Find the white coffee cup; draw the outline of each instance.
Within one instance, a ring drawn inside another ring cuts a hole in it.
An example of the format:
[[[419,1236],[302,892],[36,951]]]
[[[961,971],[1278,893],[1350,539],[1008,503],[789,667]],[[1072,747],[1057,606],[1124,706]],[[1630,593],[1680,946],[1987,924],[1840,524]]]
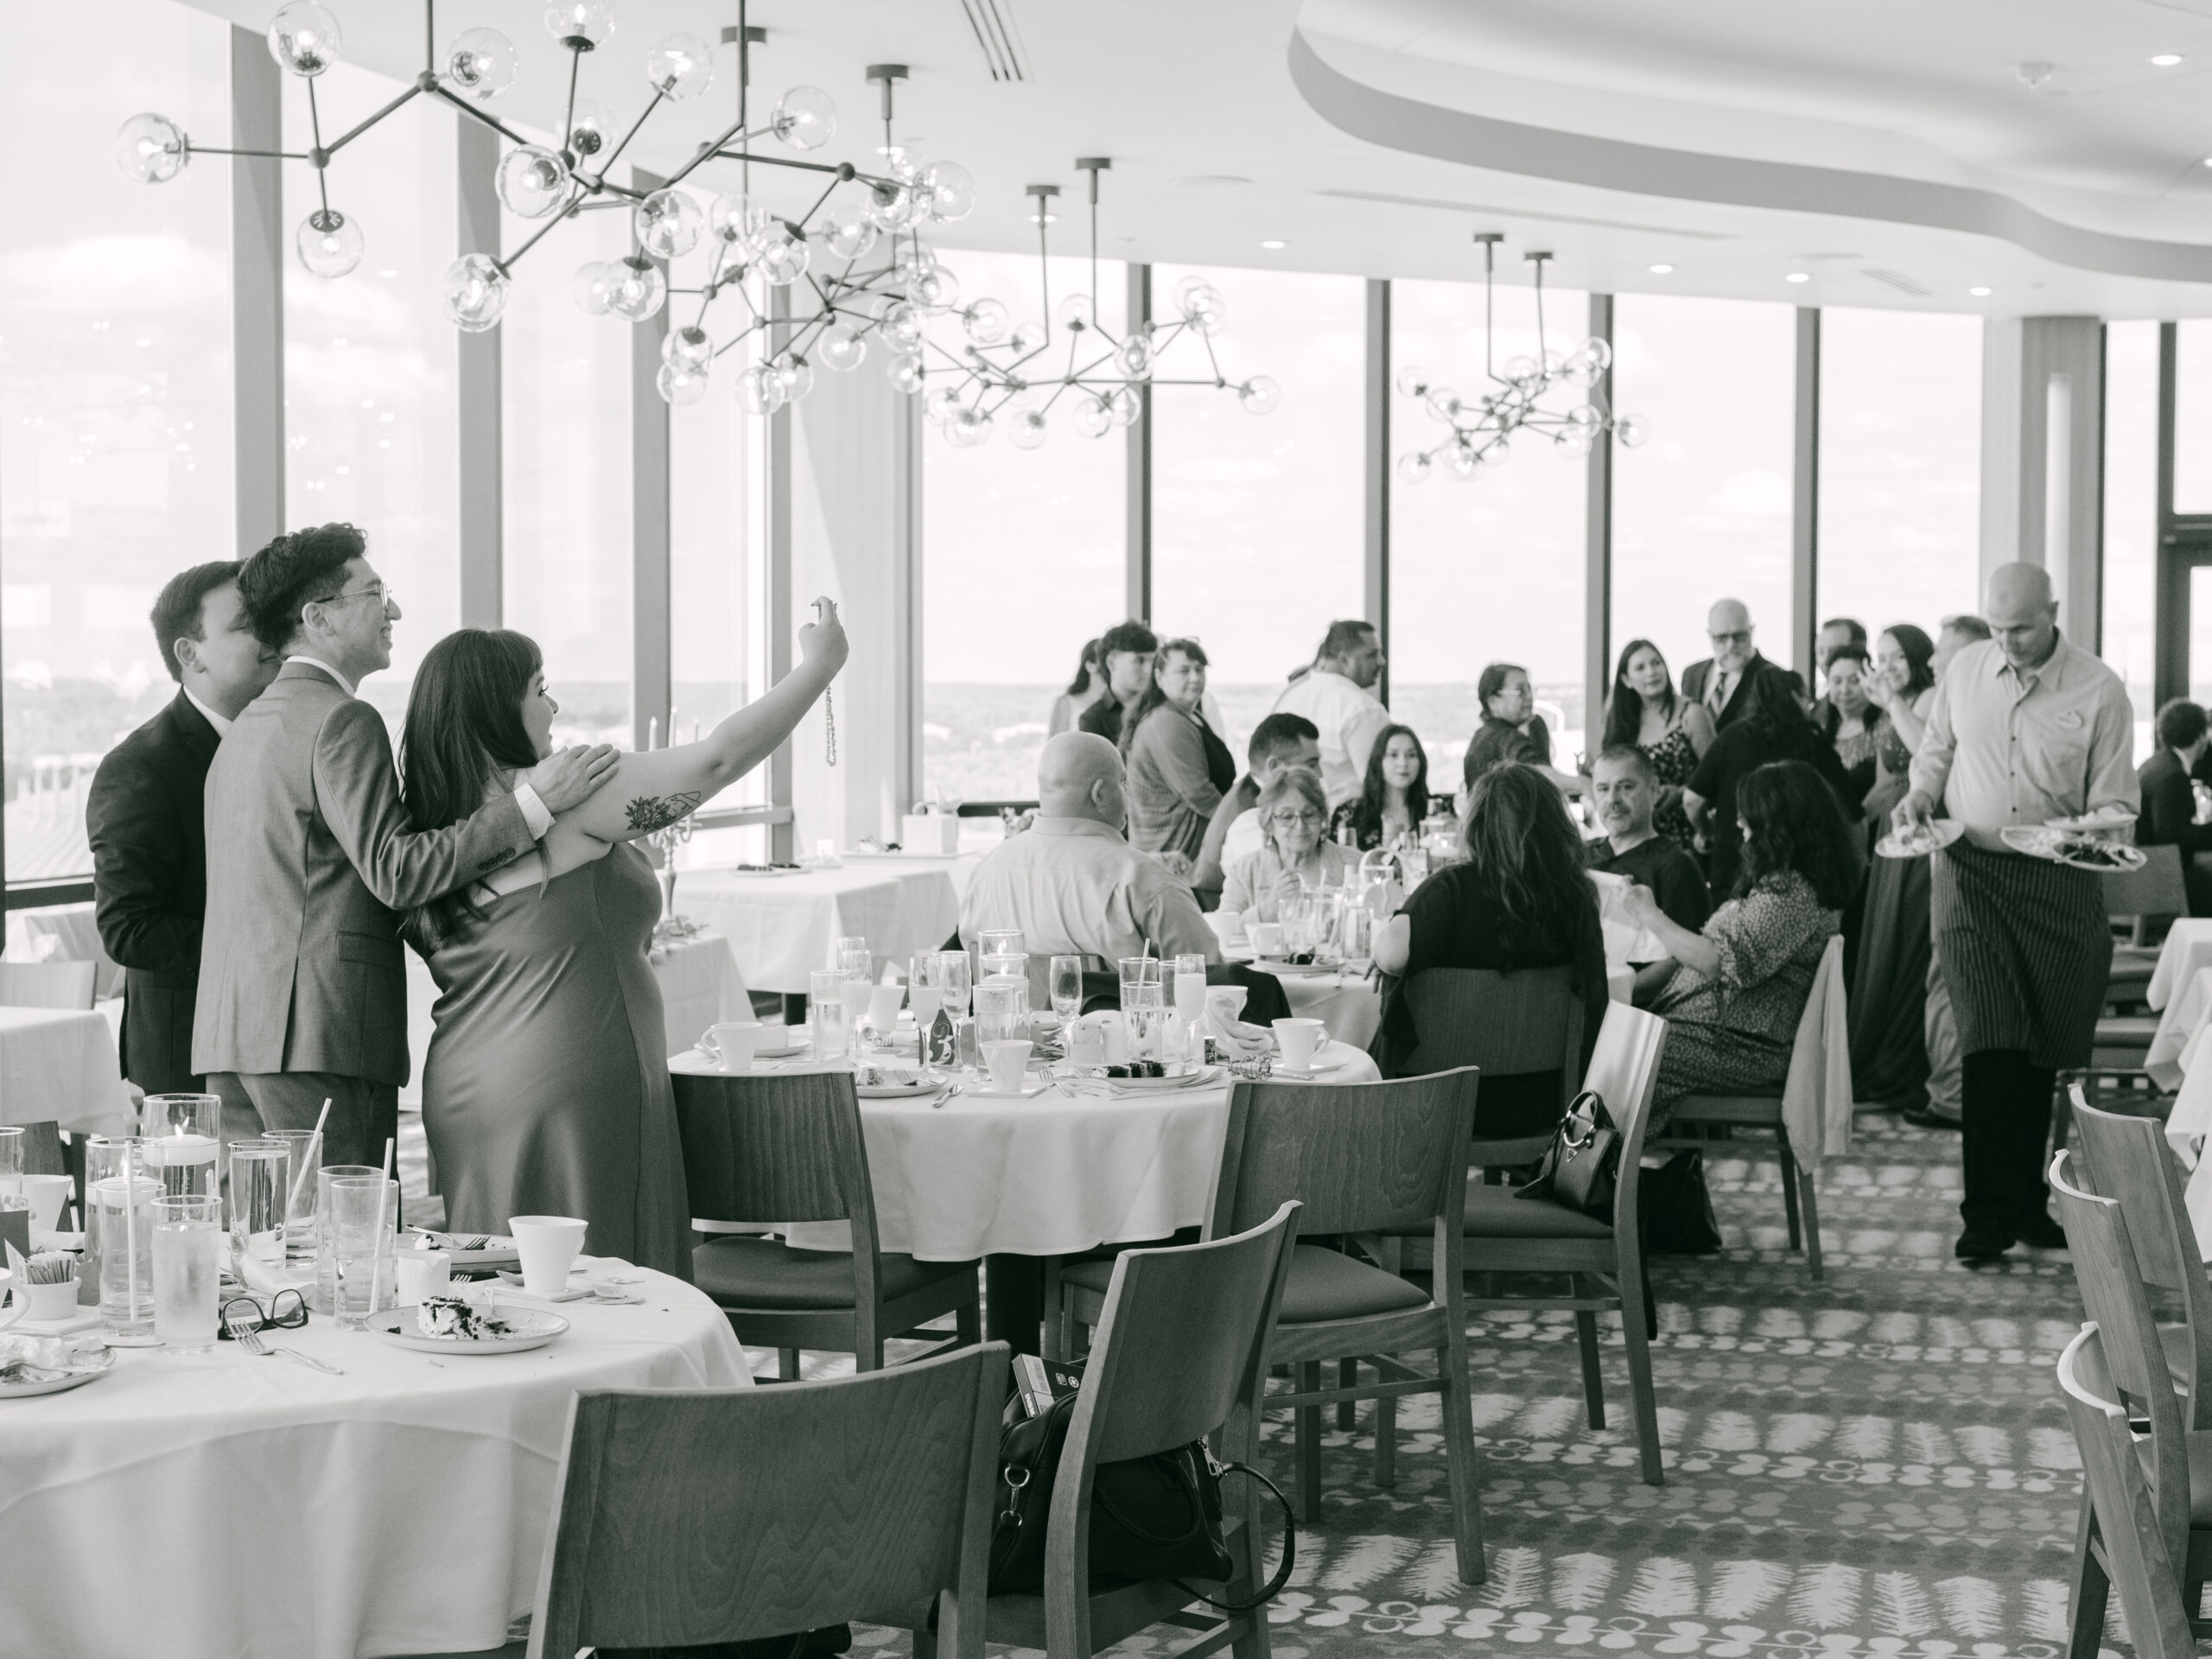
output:
[[[1293,1071],[1306,1071],[1311,1070],[1320,1045],[1327,1039],[1325,1024],[1319,1020],[1306,1018],[1281,1018],[1273,1022],[1284,1066]]]
[[[506,1229],[514,1240],[519,1257],[525,1290],[535,1296],[556,1297],[565,1290],[569,1270],[582,1248],[588,1223],[577,1218],[541,1216],[511,1217]]]
[[[751,1069],[756,1050],[762,1041],[763,1026],[758,1021],[719,1022],[711,1027],[702,1048],[716,1060],[721,1070],[727,1071],[746,1071]]]
[[[984,1059],[990,1074],[994,1090],[1004,1094],[1018,1094],[1022,1088],[1032,1044],[1027,1039],[993,1040],[982,1046]]]
[[[411,1249],[396,1252],[397,1306],[415,1306],[429,1298],[447,1294],[451,1282],[451,1257],[446,1251]]]
[[[32,1230],[39,1232],[54,1232],[60,1227],[64,1205],[73,1193],[73,1179],[67,1174],[29,1173],[20,1176],[22,1195],[30,1202]]]
[[[1243,943],[1243,930],[1241,912],[1217,908],[1206,913],[1206,918],[1224,952],[1236,949]]]
[[[1273,959],[1280,956],[1283,943],[1281,925],[1273,923],[1254,923],[1249,929],[1250,943],[1255,952],[1259,957]]]

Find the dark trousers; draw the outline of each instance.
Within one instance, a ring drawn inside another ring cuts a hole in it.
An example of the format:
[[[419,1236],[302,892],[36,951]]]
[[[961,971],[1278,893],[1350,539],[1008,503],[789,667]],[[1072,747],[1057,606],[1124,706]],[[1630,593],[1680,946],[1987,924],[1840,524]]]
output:
[[[1973,1052],[1963,1056],[1961,1085],[1963,1198],[1960,1211],[1967,1226],[2011,1234],[2018,1226],[2047,1215],[2046,1154],[2056,1077],[2055,1069],[2033,1065],[2024,1049],[1999,1049]]]
[[[245,1095],[267,1128],[314,1129],[327,1098],[332,1106],[323,1130],[322,1164],[381,1166],[388,1140],[396,1145],[397,1085],[331,1073],[294,1071],[261,1074],[218,1074],[210,1077],[210,1089],[229,1099],[235,1091]]]

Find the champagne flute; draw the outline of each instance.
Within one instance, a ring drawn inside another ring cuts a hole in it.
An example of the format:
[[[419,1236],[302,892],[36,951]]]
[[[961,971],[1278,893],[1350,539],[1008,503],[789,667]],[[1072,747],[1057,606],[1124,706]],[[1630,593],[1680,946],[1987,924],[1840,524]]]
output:
[[[1083,999],[1083,978],[1084,957],[1079,955],[1060,955],[1051,957],[1048,980],[1052,1006],[1065,1027],[1071,1027],[1080,1014]]]

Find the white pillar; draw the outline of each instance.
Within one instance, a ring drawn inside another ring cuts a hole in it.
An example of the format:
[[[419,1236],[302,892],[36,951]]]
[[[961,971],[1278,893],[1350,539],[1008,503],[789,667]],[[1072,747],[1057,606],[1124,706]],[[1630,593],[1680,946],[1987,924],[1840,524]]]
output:
[[[2043,565],[2050,574],[2061,603],[2060,626],[2077,645],[2099,650],[2101,626],[2103,324],[2094,317],[1993,318],[1985,326],[1980,569],[1984,577],[1998,565],[2018,559]]]

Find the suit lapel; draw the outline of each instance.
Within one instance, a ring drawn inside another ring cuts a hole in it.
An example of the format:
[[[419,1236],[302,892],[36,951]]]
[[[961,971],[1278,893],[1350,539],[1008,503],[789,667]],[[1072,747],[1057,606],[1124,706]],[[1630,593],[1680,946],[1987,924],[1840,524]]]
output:
[[[169,709],[171,719],[185,747],[204,770],[211,763],[221,740],[212,724],[181,689]]]

